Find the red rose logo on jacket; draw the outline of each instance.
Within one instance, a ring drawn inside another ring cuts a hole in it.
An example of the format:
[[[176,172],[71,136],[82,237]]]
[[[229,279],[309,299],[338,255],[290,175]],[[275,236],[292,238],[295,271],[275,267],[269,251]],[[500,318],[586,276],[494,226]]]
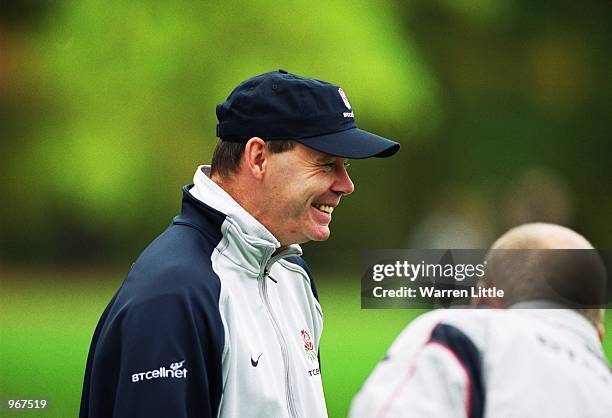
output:
[[[300,332],[304,344],[304,348],[308,357],[311,361],[316,361],[317,356],[314,350],[314,344],[311,338],[310,334],[308,330],[302,329]]]

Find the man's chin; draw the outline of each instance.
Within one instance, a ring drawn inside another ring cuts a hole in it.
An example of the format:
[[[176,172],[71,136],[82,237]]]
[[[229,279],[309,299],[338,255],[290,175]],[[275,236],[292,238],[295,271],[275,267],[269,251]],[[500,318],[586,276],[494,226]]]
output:
[[[330,231],[329,227],[319,227],[312,231],[311,232],[308,236],[308,241],[326,241],[330,236]]]
[[[318,242],[319,241],[326,241],[330,236],[330,231],[329,224],[323,224],[319,222],[309,222],[302,225],[300,229],[292,231],[294,235],[293,238],[293,243],[301,244],[312,241]]]
[[[328,227],[326,230],[309,231],[305,232],[298,236],[294,236],[285,240],[280,239],[281,245],[298,244],[302,244],[313,241],[317,242],[326,241],[330,236],[330,232]]]

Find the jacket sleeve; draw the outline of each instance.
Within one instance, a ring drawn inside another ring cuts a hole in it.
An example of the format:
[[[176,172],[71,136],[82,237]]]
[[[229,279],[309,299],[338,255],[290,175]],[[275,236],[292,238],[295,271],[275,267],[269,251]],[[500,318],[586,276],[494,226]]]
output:
[[[390,418],[407,416],[414,417],[482,417],[484,408],[484,389],[482,383],[480,357],[475,345],[457,328],[444,324],[436,324],[427,338],[421,339],[422,331],[412,333],[410,329],[402,335],[403,343],[413,338],[418,341],[418,348],[409,342],[407,347],[400,344],[392,349],[390,358],[381,363],[370,377],[352,404],[350,417],[355,418],[373,416]]]
[[[466,395],[469,381],[461,365],[452,353],[444,346],[433,343],[428,343],[419,355],[418,362],[406,371],[402,384],[391,393],[386,402],[382,405],[381,409],[386,417],[402,416],[407,413],[412,417],[434,418],[439,417],[468,417],[468,399]]]
[[[205,306],[184,294],[164,294],[136,303],[129,301],[123,306],[116,306],[100,336],[94,357],[90,380],[88,417],[140,418],[171,417],[182,418],[217,417],[222,390],[221,356],[224,344],[223,326],[217,310],[212,306]]]

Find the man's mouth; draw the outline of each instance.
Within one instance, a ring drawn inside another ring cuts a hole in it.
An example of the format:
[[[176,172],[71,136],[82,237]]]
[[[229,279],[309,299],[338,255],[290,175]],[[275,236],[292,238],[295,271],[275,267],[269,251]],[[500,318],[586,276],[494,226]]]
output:
[[[323,204],[314,203],[312,206],[321,211],[327,213],[331,215],[334,209],[334,207],[329,205]]]

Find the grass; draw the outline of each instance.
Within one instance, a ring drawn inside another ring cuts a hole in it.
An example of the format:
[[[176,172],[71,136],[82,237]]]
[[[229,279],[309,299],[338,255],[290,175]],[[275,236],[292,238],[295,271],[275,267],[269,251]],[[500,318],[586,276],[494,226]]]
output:
[[[0,400],[5,403],[7,399],[48,399],[50,409],[34,411],[9,411],[0,408],[0,415],[10,417],[74,417],[78,415],[84,367],[92,333],[102,311],[122,280],[122,274],[81,272],[71,270],[67,272],[3,272],[0,293]],[[421,312],[410,310],[360,310],[359,281],[334,280],[330,277],[319,277],[318,286],[325,317],[324,333],[321,345],[321,367],[329,414],[333,418],[346,416],[351,399],[394,339],[410,320]],[[607,311],[607,334],[612,336],[612,312]],[[612,338],[608,338],[605,348],[608,358],[612,357]]]

